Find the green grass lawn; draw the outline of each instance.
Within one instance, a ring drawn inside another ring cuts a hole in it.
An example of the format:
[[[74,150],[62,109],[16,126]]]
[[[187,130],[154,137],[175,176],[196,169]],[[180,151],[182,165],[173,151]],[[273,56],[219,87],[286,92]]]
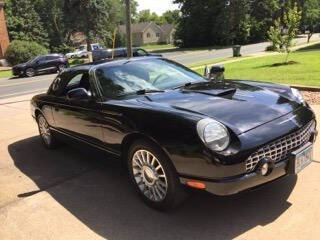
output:
[[[237,62],[226,64],[224,65],[226,69],[226,78],[234,79],[253,80],[273,82],[288,84],[306,85],[313,86],[320,86],[320,44],[318,44],[313,46],[307,47],[291,53],[288,60],[298,62],[297,64],[277,66],[271,66],[274,64],[283,62],[285,58],[285,54],[248,59]],[[203,69],[200,69],[196,72],[203,73]]]
[[[86,61],[84,59],[80,58],[73,58],[68,60],[70,67],[75,66],[81,64],[82,64]]]
[[[10,70],[6,70],[4,71],[0,71],[0,78],[7,78],[12,77],[12,71]]]

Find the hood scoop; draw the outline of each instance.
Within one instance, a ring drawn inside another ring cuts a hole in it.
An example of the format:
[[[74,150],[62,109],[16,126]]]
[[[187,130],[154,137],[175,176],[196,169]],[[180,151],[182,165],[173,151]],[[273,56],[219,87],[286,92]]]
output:
[[[237,134],[242,133],[292,112],[299,108],[299,104],[288,99],[272,91],[265,89],[245,84],[228,82],[224,83],[217,83],[207,82],[209,83],[194,84],[191,86],[166,92],[159,94],[148,95],[148,98],[139,98],[140,102],[149,103],[156,107],[165,107],[177,109],[184,111],[196,113],[216,119],[229,127]]]
[[[220,97],[224,96],[233,95],[236,91],[236,89],[234,88],[230,88],[226,89],[222,89],[204,90],[199,90],[187,89],[181,90],[186,93],[190,92],[203,94],[211,96],[216,96]]]

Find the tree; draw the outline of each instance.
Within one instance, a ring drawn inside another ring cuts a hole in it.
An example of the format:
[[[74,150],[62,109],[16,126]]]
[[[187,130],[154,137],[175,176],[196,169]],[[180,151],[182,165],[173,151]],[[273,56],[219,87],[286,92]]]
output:
[[[49,41],[47,32],[42,23],[41,19],[36,11],[35,11],[33,3],[31,0],[6,0],[5,5],[5,12],[7,24],[8,31],[10,40],[16,40],[33,41],[38,43],[44,46],[48,47],[48,43]]]
[[[219,15],[218,21],[217,21],[219,25],[224,27],[221,29],[216,25],[217,30],[222,29],[216,32],[217,36],[222,40],[222,44],[247,44],[250,36],[251,23],[250,14],[250,0],[234,0],[229,2],[231,3],[224,7]]]
[[[117,21],[119,21],[119,14],[122,8],[120,0],[65,0],[68,4],[68,10],[69,12],[67,21],[73,22],[72,27],[78,31],[82,32],[86,35],[88,48],[90,49],[90,44],[94,42],[100,42],[104,46],[110,46],[112,42],[113,31],[117,24]]]
[[[266,40],[268,38],[268,34],[267,33],[271,26],[273,25],[274,19],[278,18],[280,16],[278,16],[280,8],[279,0],[253,0],[250,5],[251,11],[250,9],[251,23],[250,38],[250,42],[257,42]]]
[[[320,1],[318,0],[305,0],[302,7],[302,23],[309,32],[308,37],[308,44],[312,36],[317,27],[320,25]]]
[[[282,43],[283,41],[281,31],[281,23],[280,18],[279,18],[274,21],[274,25],[270,27],[269,31],[268,32],[268,37],[269,39],[272,43],[272,50],[275,51],[280,51],[282,47]]]
[[[137,18],[137,22],[149,22],[151,18],[151,14],[149,9],[145,10],[143,10],[139,11],[139,12],[136,17]]]
[[[140,23],[141,22],[154,22],[158,25],[160,25],[168,23],[174,23],[179,17],[179,11],[169,11],[165,12],[162,16],[159,16],[154,12],[151,13],[150,10],[146,9],[147,10],[141,10],[136,16],[136,17],[135,21]]]
[[[284,36],[283,41],[283,46],[285,50],[286,54],[287,53],[285,61],[287,64],[288,57],[291,51],[290,47],[291,48],[293,40],[296,35],[296,33],[300,24],[301,16],[301,11],[298,11],[297,3],[296,2],[292,8],[288,8],[286,12],[283,17],[283,21],[284,25],[287,30],[287,32]]]
[[[268,33],[269,35],[270,40],[273,42],[274,48],[280,51],[286,52],[286,56],[285,61],[284,63],[288,64],[288,58],[291,51],[291,48],[293,44],[293,40],[296,35],[300,22],[301,18],[301,11],[298,10],[298,8],[296,1],[293,6],[294,7],[287,7],[283,15],[283,22],[281,27],[281,23],[280,18],[275,21],[274,26],[270,27],[270,29]],[[283,29],[283,31],[280,30]]]
[[[67,6],[68,1],[62,0],[54,0],[56,1],[48,0],[34,0],[35,9],[38,13],[40,17],[42,22],[47,28],[48,35],[49,39],[49,43],[51,51],[56,52],[66,52],[71,50],[70,47],[72,45],[70,40],[72,32],[74,31],[73,22],[68,16],[69,12],[68,5]]]
[[[164,12],[162,16],[163,17],[165,22],[169,24],[174,24],[178,23],[179,19],[180,15],[179,17],[180,11],[178,10],[172,10],[174,11],[169,10],[165,12]]]

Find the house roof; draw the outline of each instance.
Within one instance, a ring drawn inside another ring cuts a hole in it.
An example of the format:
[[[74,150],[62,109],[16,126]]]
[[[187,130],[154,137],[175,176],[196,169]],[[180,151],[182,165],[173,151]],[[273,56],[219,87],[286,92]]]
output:
[[[167,35],[171,33],[171,32],[174,28],[174,25],[172,24],[164,24],[160,26],[156,24],[153,22],[144,22],[140,23],[132,24],[131,27],[132,33],[143,33],[148,27],[152,25],[159,29],[161,31],[165,34]],[[125,33],[126,33],[126,26],[124,25],[120,25],[119,28],[120,32]]]
[[[164,25],[160,25],[160,27],[166,35],[170,34],[173,29],[174,29],[174,25],[172,24],[162,24]]]
[[[132,33],[140,33],[144,32],[147,27],[153,23],[151,22],[142,22],[140,23],[132,24],[131,27]],[[119,28],[121,32],[125,33],[126,31],[126,26],[121,24]]]

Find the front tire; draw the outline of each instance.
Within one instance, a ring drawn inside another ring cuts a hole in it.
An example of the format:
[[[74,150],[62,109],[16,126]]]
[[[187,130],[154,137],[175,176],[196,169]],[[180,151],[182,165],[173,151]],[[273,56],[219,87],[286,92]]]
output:
[[[27,68],[25,72],[25,74],[27,77],[31,77],[35,76],[35,70],[32,68]]]
[[[151,207],[162,211],[171,209],[180,204],[184,200],[187,195],[179,181],[178,175],[169,159],[161,150],[161,149],[151,142],[146,140],[138,140],[130,147],[128,156],[128,166],[130,178],[136,190],[144,202]]]
[[[37,120],[39,132],[41,139],[46,148],[51,149],[55,149],[57,146],[57,141],[55,137],[53,136],[48,123],[42,114],[40,114],[37,116]]]

